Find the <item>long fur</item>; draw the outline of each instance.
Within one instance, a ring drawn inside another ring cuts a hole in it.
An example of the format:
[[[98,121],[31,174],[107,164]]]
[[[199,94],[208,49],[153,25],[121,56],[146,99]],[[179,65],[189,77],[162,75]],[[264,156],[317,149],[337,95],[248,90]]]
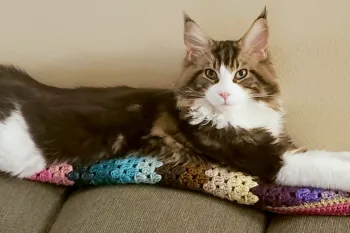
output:
[[[194,160],[208,160],[222,163],[265,180],[287,185],[305,185],[326,188],[337,188],[350,191],[350,152],[340,152],[308,151],[296,146],[286,132],[278,82],[267,48],[268,42],[268,29],[265,9],[241,39],[237,40],[216,41],[207,36],[189,16],[184,16],[184,40],[186,51],[182,73],[179,78],[174,89],[153,89],[125,87],[95,88],[86,87],[67,89],[48,86],[38,82],[23,71],[11,66],[0,66],[0,170],[19,177],[26,177],[55,163],[67,162],[73,164],[90,164],[99,160],[113,158],[135,152],[141,152],[160,157],[167,163],[179,164]]]

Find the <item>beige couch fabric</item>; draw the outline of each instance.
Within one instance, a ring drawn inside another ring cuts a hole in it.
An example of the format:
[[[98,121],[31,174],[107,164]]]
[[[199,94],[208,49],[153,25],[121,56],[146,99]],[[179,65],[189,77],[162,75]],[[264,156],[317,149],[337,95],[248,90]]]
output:
[[[55,186],[48,184],[41,184],[26,180],[22,180],[16,179],[0,174],[0,233],[43,233],[49,230],[57,215],[65,199],[65,188]]]
[[[54,224],[50,233],[69,233],[73,232],[90,233],[110,233],[121,232],[144,233],[163,233],[167,232],[172,233],[243,233],[263,233],[265,228],[266,218],[263,213],[208,196],[192,192],[164,188],[151,186],[138,186],[131,185],[127,186],[107,187],[96,188],[88,190],[75,192],[67,201],[64,205]]]
[[[333,217],[321,216],[317,217],[309,216],[277,216],[273,218],[268,227],[267,233],[314,233],[318,232],[325,233],[330,233],[349,232],[350,224],[349,217]]]

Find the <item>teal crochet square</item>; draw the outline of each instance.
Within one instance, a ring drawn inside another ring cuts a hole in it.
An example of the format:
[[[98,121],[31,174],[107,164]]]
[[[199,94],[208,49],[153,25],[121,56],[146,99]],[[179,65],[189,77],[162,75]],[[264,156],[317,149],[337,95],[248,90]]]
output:
[[[156,168],[161,166],[164,164],[157,159],[150,157],[141,157],[131,156],[126,158],[109,160],[100,162],[89,167],[85,166],[75,168],[73,171],[68,174],[68,178],[73,181],[77,184],[98,185],[105,184],[124,184],[143,183],[154,184],[160,182],[161,176],[156,173]]]

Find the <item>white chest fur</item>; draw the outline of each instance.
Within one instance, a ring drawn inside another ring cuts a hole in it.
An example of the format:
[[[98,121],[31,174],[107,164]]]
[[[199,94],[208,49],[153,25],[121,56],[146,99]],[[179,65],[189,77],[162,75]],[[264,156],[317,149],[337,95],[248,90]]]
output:
[[[268,106],[262,102],[248,102],[244,105],[228,107],[220,111],[215,109],[207,100],[203,99],[197,99],[194,104],[189,115],[191,118],[190,124],[194,125],[203,124],[211,124],[218,129],[224,128],[230,126],[237,128],[242,128],[248,130],[259,128],[264,128],[270,132],[273,136],[277,138],[280,134],[283,127],[283,113],[276,111]]]

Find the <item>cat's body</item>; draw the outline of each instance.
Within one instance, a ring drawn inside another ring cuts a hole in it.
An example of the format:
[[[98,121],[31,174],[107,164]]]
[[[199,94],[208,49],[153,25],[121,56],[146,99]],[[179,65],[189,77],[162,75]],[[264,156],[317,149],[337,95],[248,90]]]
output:
[[[258,176],[262,179],[288,185],[304,185],[325,188],[334,188],[350,191],[350,152],[307,151],[299,148],[294,145],[285,130],[283,109],[281,105],[279,88],[274,70],[267,52],[267,25],[265,10],[256,20],[247,33],[239,41],[215,41],[206,36],[193,20],[185,15],[185,36],[186,54],[183,71],[175,89],[146,89],[126,87],[64,89],[47,86],[36,81],[24,72],[11,67],[0,66],[0,170],[19,177],[27,177],[54,163],[68,162],[74,164],[88,164],[99,160],[123,156],[132,152],[139,152],[161,157],[167,163],[184,163],[191,160],[208,158],[213,161],[226,164],[243,172]]]
[[[48,164],[60,162],[67,162],[75,164],[85,164],[95,162],[99,160],[125,155],[133,151],[147,153],[152,153],[162,157],[170,162],[183,162],[203,156],[211,157],[215,161],[217,157],[229,156],[239,169],[243,171],[256,174],[265,178],[272,178],[271,174],[279,170],[279,154],[288,148],[287,141],[274,145],[270,145],[276,138],[272,137],[268,131],[257,128],[251,131],[235,128],[217,129],[207,125],[190,125],[192,118],[184,116],[179,105],[176,92],[163,89],[147,89],[126,87],[65,89],[52,87],[41,84],[22,71],[10,66],[0,66],[0,87],[2,122],[0,126],[0,170],[10,172],[21,177],[27,176],[42,169]],[[251,163],[252,159],[264,159],[271,156],[271,165],[263,166],[259,163]],[[234,118],[240,121],[244,120],[245,116]],[[256,154],[266,154],[265,158]],[[28,164],[34,164],[27,168]]]
[[[38,170],[43,168],[42,157],[45,161],[45,165],[57,162],[67,162],[80,164],[89,163],[99,160],[110,158],[118,154],[123,155],[130,150],[141,148],[142,137],[149,133],[155,120],[159,115],[162,107],[166,108],[166,104],[174,105],[174,94],[168,90],[148,89],[139,89],[127,87],[63,89],[44,85],[36,81],[25,73],[13,67],[0,66],[0,102],[2,117],[0,125],[0,150],[0,170],[5,171],[14,171],[11,175],[27,176]],[[33,167],[26,168],[28,163],[32,163]],[[23,158],[20,165],[16,159]]]

